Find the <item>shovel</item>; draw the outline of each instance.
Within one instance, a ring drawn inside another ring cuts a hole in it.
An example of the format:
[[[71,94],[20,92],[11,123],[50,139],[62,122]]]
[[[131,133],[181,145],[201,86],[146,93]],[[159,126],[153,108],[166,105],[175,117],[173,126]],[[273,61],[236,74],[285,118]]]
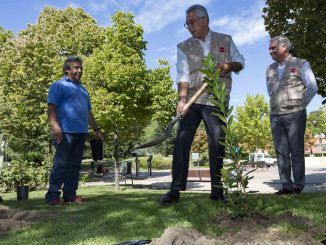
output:
[[[133,150],[134,150],[151,147],[152,146],[157,145],[161,143],[167,139],[170,135],[172,131],[173,127],[176,122],[178,122],[182,115],[181,113],[178,113],[169,123],[167,126],[163,135],[151,141],[135,147]],[[190,106],[194,103],[197,98],[201,95],[208,85],[206,82],[201,86],[201,87],[186,104],[183,109],[183,111],[184,111],[188,110]]]

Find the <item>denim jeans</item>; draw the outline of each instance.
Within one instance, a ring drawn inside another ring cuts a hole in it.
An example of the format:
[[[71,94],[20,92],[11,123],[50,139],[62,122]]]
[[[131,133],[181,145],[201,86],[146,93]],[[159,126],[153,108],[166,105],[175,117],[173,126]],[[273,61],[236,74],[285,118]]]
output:
[[[282,115],[271,115],[270,117],[273,140],[275,148],[277,155],[278,167],[280,178],[282,184],[282,188],[289,189],[296,188],[303,189],[305,185],[305,170],[304,147],[304,137],[306,125],[306,109],[301,111]],[[291,175],[291,171],[293,175],[293,180],[292,182]]]
[[[63,133],[63,138],[59,144],[55,144],[56,148],[56,152],[54,158],[53,164],[50,175],[49,183],[49,187],[47,192],[45,196],[46,201],[48,202],[54,199],[60,198],[60,190],[62,186],[63,196],[64,200],[74,198],[76,195],[76,190],[78,189],[79,175],[84,147],[87,134],[85,133]]]
[[[213,112],[217,112],[217,108],[213,106],[197,104],[193,104],[190,108],[186,116],[180,120],[180,122],[175,143],[173,156],[172,169],[172,177],[171,190],[185,190],[187,182],[189,163],[189,158],[191,146],[197,129],[202,119],[204,122],[208,140],[210,170],[212,194],[222,194],[223,192],[221,185],[221,169],[223,165],[224,147],[219,142],[225,134],[221,127],[223,123],[218,117],[213,114]]]

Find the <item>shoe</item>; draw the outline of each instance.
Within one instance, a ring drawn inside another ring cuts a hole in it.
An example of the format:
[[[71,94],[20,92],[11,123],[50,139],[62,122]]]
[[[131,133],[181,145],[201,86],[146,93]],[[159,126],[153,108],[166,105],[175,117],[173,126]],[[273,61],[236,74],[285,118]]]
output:
[[[292,193],[294,192],[292,190],[284,188],[281,189],[274,193],[276,195],[293,194]]]
[[[292,191],[293,194],[301,194],[302,190],[303,189],[297,188],[293,188]]]
[[[74,198],[66,199],[63,201],[66,203],[84,203],[85,201],[85,199],[79,196],[75,196]]]
[[[228,201],[227,197],[223,194],[211,194],[210,197],[211,200],[215,201],[219,201],[225,204],[225,203],[229,202]]]
[[[47,202],[48,205],[56,206],[57,205],[62,205],[63,204],[59,198],[55,199],[54,199]]]
[[[177,190],[172,190],[168,192],[160,197],[158,201],[159,201],[160,204],[165,205],[169,205],[174,204],[178,202],[179,202],[180,198],[180,192]]]

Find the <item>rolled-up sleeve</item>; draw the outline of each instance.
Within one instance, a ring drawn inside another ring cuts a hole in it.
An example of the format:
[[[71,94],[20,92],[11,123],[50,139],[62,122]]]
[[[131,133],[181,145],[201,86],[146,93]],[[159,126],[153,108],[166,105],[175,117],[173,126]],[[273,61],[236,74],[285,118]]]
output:
[[[177,84],[180,82],[185,82],[189,83],[190,81],[190,73],[188,61],[185,53],[179,48],[177,48],[177,64],[176,62],[177,76],[176,82]]]
[[[244,69],[245,65],[245,60],[243,56],[239,51],[234,42],[232,38],[231,37],[230,46],[230,53],[231,61],[234,62],[238,62],[242,64],[242,69]],[[235,72],[237,75],[240,71],[239,72]]]

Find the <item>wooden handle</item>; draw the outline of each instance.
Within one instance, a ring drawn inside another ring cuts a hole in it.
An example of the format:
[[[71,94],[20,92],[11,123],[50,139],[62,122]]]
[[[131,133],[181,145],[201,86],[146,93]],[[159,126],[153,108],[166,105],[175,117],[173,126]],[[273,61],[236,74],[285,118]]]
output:
[[[206,82],[201,86],[201,87],[192,97],[187,103],[184,107],[183,110],[184,111],[188,110],[190,106],[194,103],[197,98],[201,95],[208,85]]]

